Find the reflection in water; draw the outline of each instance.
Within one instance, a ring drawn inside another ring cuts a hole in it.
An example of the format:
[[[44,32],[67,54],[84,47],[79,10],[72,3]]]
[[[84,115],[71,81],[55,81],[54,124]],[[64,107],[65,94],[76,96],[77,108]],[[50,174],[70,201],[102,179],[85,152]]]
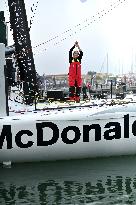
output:
[[[130,156],[128,157],[124,157],[100,159],[77,160],[67,161],[51,162],[37,163],[15,164],[12,165],[11,168],[6,168],[0,167],[0,204],[19,205],[24,204],[28,205],[35,204],[35,205],[42,204],[40,205],[47,204],[52,205],[63,204],[61,205],[70,204],[90,204],[94,205],[101,204],[105,205],[116,204],[136,204],[136,156]]]

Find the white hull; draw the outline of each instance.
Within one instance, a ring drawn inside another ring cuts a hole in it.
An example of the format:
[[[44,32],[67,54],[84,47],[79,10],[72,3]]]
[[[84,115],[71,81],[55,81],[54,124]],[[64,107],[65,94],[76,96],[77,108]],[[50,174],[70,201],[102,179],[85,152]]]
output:
[[[59,160],[68,159],[87,158],[107,156],[123,155],[127,155],[136,154],[136,134],[134,121],[136,120],[136,113],[133,111],[136,109],[136,105],[132,104],[132,105],[119,106],[103,107],[86,108],[69,110],[55,111],[34,113],[30,114],[7,117],[0,119],[0,131],[1,135],[0,137],[2,140],[2,129],[6,136],[4,140],[1,145],[0,154],[0,162],[10,161],[13,162],[41,161]],[[87,141],[86,129],[87,125],[96,124],[100,126],[101,130],[101,135],[99,135],[99,141],[96,141],[95,137],[96,137],[94,130],[88,131],[89,135],[89,142],[84,142]],[[113,131],[109,134],[109,138],[105,140],[106,136],[104,133],[108,130],[116,127],[114,126],[105,129],[105,125],[110,122],[120,123],[121,134],[119,138],[119,130]],[[53,137],[57,140],[54,144],[50,145],[45,144],[39,145],[39,138],[48,143]],[[42,124],[44,127],[46,123],[50,123],[55,127],[53,136],[53,131],[50,127],[39,128]],[[76,137],[76,142],[72,144],[66,144],[66,139],[69,139],[68,143],[75,139]],[[28,142],[30,140],[30,147],[26,148],[20,148],[20,146],[25,146]],[[130,115],[124,118],[129,118],[129,122],[127,124],[123,117],[128,114]],[[69,130],[72,129],[68,126],[74,126],[75,131]],[[27,134],[23,134],[25,132],[20,130],[27,130]],[[6,130],[11,128],[11,132]],[[124,128],[126,133],[127,132],[130,134],[124,133]],[[6,148],[8,143],[9,149]],[[8,139],[12,138],[12,142]],[[41,131],[41,130],[43,130],[43,136]],[[4,128],[5,125],[9,125]],[[132,123],[133,125],[133,131],[132,128]],[[110,136],[114,135],[114,137]]]

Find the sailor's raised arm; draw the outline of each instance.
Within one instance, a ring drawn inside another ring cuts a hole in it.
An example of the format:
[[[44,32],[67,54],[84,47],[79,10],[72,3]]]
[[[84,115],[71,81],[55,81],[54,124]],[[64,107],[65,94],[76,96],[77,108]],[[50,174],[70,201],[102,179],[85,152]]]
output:
[[[72,52],[75,47],[75,45],[70,49],[69,54],[69,63],[73,62],[72,61],[73,56],[72,58]]]
[[[79,56],[81,59],[83,55],[83,52],[78,43],[77,41],[76,43],[76,47],[78,47],[80,53]]]

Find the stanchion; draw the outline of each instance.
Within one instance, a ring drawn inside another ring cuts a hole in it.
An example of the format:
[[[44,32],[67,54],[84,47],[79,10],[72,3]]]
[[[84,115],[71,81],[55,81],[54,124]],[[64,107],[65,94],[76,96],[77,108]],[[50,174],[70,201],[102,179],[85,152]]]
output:
[[[8,90],[6,82],[5,73],[5,63],[6,65],[5,60],[5,44],[1,43],[0,44],[0,116],[4,116],[9,115],[8,108]]]

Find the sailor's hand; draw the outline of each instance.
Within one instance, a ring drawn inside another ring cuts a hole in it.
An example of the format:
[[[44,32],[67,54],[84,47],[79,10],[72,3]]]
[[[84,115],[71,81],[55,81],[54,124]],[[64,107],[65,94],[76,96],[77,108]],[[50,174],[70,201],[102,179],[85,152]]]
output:
[[[78,42],[76,40],[75,45],[76,46],[78,46]]]

